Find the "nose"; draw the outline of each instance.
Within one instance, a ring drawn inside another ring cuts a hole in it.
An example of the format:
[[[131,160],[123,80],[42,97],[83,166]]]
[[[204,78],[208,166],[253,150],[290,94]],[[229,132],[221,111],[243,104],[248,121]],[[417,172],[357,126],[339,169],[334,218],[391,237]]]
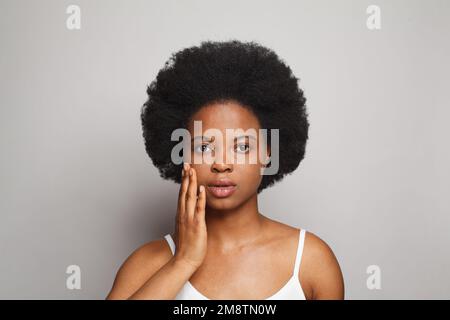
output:
[[[229,172],[233,172],[233,164],[226,161],[224,162],[224,158],[227,158],[224,153],[226,152],[221,145],[217,145],[215,146],[214,155],[214,160],[212,165],[211,166],[211,171],[214,173],[218,173],[227,171]]]
[[[214,162],[211,167],[211,171],[214,173],[226,172],[227,170],[230,174],[233,170],[233,168],[231,164],[220,163]]]

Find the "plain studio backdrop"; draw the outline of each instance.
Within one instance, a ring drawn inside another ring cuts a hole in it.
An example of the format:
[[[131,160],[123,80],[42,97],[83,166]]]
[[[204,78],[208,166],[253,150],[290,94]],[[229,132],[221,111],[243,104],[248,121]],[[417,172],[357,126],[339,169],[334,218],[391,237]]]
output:
[[[292,69],[306,95],[311,127],[305,158],[295,172],[260,194],[260,211],[271,218],[315,233],[330,245],[338,259],[344,275],[347,299],[389,299],[450,298],[450,191],[449,110],[450,3],[446,0],[438,1],[166,1],[34,1],[0,0],[0,149],[0,298],[79,299],[103,299],[109,291],[118,268],[134,249],[173,230],[178,184],[162,180],[145,152],[140,121],[140,108],[147,98],[145,90],[171,53],[207,40],[228,40],[255,41],[274,50]],[[69,5],[77,5],[81,11],[81,29],[69,30],[66,25]],[[68,290],[66,284],[70,264],[81,268],[81,289]],[[381,29],[370,30],[366,24],[370,4],[380,6]],[[369,289],[370,265],[379,268],[380,289]]]

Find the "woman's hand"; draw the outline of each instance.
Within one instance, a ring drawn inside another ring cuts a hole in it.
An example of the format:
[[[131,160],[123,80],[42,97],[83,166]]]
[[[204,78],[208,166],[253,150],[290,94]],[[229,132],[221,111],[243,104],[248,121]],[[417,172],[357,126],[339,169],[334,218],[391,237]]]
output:
[[[204,186],[200,186],[198,194],[197,191],[197,179],[195,169],[185,162],[182,174],[182,182],[180,188],[176,219],[176,225],[175,238],[176,246],[175,259],[179,261],[185,262],[197,268],[201,265],[206,255],[207,243],[207,234],[205,218],[206,192]]]

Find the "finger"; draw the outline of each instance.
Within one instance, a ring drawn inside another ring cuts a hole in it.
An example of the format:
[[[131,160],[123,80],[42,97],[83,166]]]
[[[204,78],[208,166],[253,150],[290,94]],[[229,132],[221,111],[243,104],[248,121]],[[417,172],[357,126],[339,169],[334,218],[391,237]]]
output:
[[[206,196],[206,191],[204,186],[202,185],[200,185],[199,190],[199,194],[197,202],[196,211],[195,215],[199,222],[200,221],[204,221],[205,217]]]
[[[189,176],[184,168],[188,166],[184,166],[183,171],[182,181],[179,192],[178,207],[179,218],[185,218],[185,211],[186,194],[188,189],[189,183]]]
[[[191,167],[190,170],[189,180],[189,184],[186,196],[186,209],[187,219],[191,222],[194,216],[197,199],[197,185],[196,174],[195,169]]]

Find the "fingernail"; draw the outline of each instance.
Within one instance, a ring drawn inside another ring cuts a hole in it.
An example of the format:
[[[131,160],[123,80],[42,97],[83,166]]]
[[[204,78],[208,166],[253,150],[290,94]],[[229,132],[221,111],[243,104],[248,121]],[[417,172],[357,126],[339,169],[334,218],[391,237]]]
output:
[[[202,184],[200,187],[200,192],[201,194],[204,190],[204,186]]]
[[[192,176],[193,175],[193,171],[192,167],[189,171],[189,175]]]
[[[186,170],[187,170],[187,164],[185,163],[183,163],[183,169]]]

